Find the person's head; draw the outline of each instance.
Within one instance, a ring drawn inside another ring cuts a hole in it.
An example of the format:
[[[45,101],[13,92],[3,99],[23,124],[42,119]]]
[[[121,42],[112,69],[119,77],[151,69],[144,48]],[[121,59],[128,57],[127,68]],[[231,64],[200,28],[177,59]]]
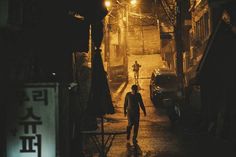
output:
[[[132,85],[131,89],[133,93],[137,93],[138,89],[138,86],[134,84],[135,85]]]
[[[137,60],[135,62],[137,65]]]

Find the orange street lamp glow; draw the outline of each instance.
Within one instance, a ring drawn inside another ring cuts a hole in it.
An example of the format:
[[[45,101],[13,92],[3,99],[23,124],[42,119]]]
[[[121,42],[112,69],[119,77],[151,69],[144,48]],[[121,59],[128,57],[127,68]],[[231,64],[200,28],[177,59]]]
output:
[[[137,0],[132,0],[130,1],[131,5],[136,5],[137,4]]]
[[[109,0],[105,1],[105,5],[107,8],[111,7],[111,1],[107,1]]]

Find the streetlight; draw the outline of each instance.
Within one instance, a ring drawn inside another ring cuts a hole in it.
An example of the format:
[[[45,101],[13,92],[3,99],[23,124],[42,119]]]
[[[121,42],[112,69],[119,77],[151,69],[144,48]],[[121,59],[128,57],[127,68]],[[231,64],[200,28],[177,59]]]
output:
[[[111,6],[111,1],[110,0],[106,0],[105,2],[105,6],[108,8],[112,7]]]
[[[133,4],[133,6],[137,4],[137,0],[131,0],[130,2],[132,6]]]

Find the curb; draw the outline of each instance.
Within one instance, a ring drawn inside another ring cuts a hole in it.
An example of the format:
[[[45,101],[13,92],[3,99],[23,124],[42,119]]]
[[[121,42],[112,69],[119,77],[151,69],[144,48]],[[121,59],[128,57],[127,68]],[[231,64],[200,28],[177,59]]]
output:
[[[116,92],[116,93],[120,94],[124,91],[128,84],[128,81],[124,82],[120,85],[120,86]]]
[[[126,81],[122,83],[119,87],[114,93],[113,95],[112,93],[112,98],[114,98],[120,96],[124,91],[128,84],[128,81]]]

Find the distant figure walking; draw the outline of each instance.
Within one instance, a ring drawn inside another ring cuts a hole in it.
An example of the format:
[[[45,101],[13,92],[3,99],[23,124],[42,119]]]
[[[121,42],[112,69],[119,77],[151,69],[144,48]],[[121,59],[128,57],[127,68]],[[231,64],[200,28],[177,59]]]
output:
[[[139,74],[139,70],[141,66],[140,63],[139,65],[137,61],[134,61],[136,62],[132,65],[134,73],[135,84],[138,84]]]
[[[144,116],[146,116],[146,112],[144,104],[142,98],[141,94],[138,91],[138,86],[136,85],[132,85],[131,90],[132,88],[131,92],[128,92],[125,97],[124,108],[124,113],[125,117],[127,115],[128,122],[127,131],[127,140],[131,139],[130,138],[130,134],[133,126],[134,126],[133,135],[133,143],[136,144],[137,142],[137,138],[136,140],[138,133],[139,126],[140,112],[140,106],[144,114]]]

